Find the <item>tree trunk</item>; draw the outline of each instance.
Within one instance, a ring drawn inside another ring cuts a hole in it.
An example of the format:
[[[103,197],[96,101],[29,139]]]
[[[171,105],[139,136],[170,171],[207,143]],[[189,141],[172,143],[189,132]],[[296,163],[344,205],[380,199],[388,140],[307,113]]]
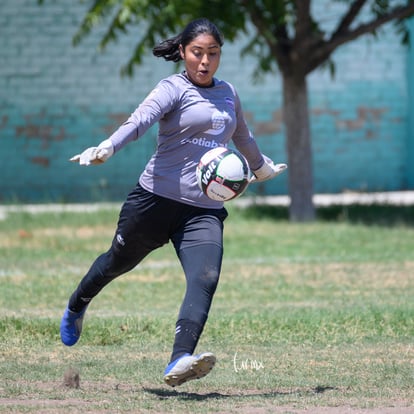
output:
[[[315,210],[313,202],[313,179],[312,156],[310,132],[310,123],[308,107],[308,96],[306,75],[300,76],[294,76],[283,74],[283,101],[284,122],[286,127],[287,139],[288,169],[288,176],[289,192],[291,200],[289,213],[291,221],[302,222],[315,220]]]

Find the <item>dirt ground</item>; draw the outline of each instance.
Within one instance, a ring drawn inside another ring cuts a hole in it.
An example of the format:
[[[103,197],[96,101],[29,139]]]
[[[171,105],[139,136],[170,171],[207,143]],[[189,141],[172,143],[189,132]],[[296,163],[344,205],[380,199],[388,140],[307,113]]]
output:
[[[414,407],[388,407],[363,409],[346,406],[332,407],[315,407],[304,409],[286,406],[278,406],[258,407],[247,405],[237,408],[237,414],[338,414],[414,414]],[[71,414],[81,413],[96,414],[102,414],[109,411],[95,410],[90,408],[90,402],[71,398],[63,400],[38,400],[6,399],[0,398],[0,405],[2,408],[0,412],[7,407],[12,407],[17,405],[22,408],[22,412],[35,412],[45,414],[61,414],[66,413],[69,405]],[[144,413],[162,414],[155,411],[137,411]],[[215,411],[216,414],[230,414],[226,411]],[[17,412],[14,407],[13,412]]]
[[[414,408],[406,407],[392,407],[382,408],[362,409],[358,409],[344,406],[340,407],[321,407],[305,409],[298,409],[284,406],[286,407],[272,407],[270,412],[267,408],[261,409],[250,407],[246,407],[239,412],[243,414],[266,414],[270,413],[279,414],[414,414]],[[224,412],[219,414],[225,414]]]
[[[98,408],[99,402],[94,398],[90,399],[84,395],[76,396],[77,390],[60,383],[51,382],[45,383],[40,381],[33,384],[39,391],[39,395],[20,395],[13,398],[2,398],[0,393],[0,412],[55,414],[65,414],[69,412],[73,414],[83,413],[94,414],[106,414],[118,412],[110,409]],[[414,414],[414,407],[409,407],[407,401],[393,401],[393,407],[367,408],[356,408],[350,405],[331,407],[317,407],[299,408],[292,405],[275,406],[274,403],[253,403],[249,402],[243,403],[239,401],[236,407],[232,408],[230,412],[240,414]],[[163,389],[142,388],[141,391],[126,384],[106,384],[100,390],[103,395],[120,392],[130,396],[130,391],[146,393],[165,398],[184,398],[205,400],[217,396],[203,393],[198,394],[185,392],[167,391]],[[166,414],[155,410],[137,408],[128,412],[135,413]],[[88,381],[82,384],[87,389],[94,389],[98,388],[98,383]],[[60,397],[46,398],[47,392],[53,390],[59,390]],[[243,390],[243,395],[255,395],[256,391]],[[211,413],[220,414],[229,414],[229,411],[219,411],[215,410]],[[234,397],[240,396],[240,391],[235,391]],[[112,399],[108,396],[108,402]]]

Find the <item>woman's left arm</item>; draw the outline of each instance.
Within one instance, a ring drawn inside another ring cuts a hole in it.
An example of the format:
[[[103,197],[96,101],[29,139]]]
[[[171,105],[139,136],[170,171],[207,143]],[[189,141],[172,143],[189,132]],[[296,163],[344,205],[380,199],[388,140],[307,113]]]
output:
[[[253,136],[246,123],[238,95],[235,92],[235,107],[237,122],[237,126],[232,138],[237,149],[244,155],[248,162],[250,168],[254,175],[251,180],[251,182],[257,181],[255,182],[264,181],[273,178],[281,173],[287,168],[287,164],[274,164],[270,158],[262,154]]]

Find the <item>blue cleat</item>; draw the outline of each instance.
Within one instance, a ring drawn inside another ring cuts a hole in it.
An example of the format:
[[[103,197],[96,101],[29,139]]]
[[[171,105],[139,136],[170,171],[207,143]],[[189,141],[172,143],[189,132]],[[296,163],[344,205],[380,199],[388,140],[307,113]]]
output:
[[[60,333],[62,342],[66,345],[69,346],[76,344],[80,337],[82,330],[82,326],[84,315],[86,311],[87,307],[85,307],[82,311],[78,313],[71,311],[67,308],[66,308],[60,324]]]
[[[190,380],[202,378],[210,372],[216,363],[216,357],[211,352],[208,352],[193,356],[190,354],[186,354],[169,364],[166,368],[164,374],[164,381],[169,385],[173,387],[178,386]]]

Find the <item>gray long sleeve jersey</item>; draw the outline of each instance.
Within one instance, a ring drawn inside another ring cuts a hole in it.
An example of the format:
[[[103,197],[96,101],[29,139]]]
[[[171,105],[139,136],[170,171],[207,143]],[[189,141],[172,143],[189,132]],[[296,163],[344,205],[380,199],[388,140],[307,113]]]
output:
[[[198,187],[196,177],[196,167],[203,154],[214,147],[227,145],[231,139],[237,149],[245,156],[252,170],[260,168],[264,161],[256,142],[246,124],[238,95],[231,84],[214,78],[214,85],[210,87],[197,87],[186,77],[185,73],[173,75],[161,81],[110,138],[116,152],[130,141],[138,139],[153,125],[158,121],[159,127],[156,150],[147,164],[139,180],[142,187],[151,192],[170,199],[200,207],[217,209],[223,207],[223,202],[214,201],[205,196]]]

